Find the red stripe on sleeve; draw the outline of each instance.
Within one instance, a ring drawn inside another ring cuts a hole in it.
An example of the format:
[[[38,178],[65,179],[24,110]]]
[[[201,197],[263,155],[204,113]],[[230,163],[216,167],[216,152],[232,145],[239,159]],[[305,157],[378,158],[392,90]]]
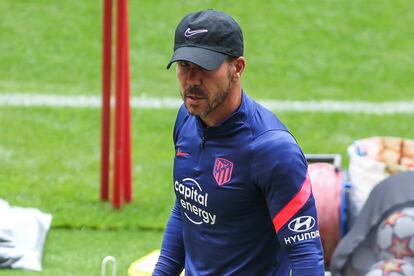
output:
[[[277,232],[302,208],[309,198],[311,193],[311,184],[310,179],[308,174],[300,190],[288,203],[273,219],[273,223],[275,228]]]

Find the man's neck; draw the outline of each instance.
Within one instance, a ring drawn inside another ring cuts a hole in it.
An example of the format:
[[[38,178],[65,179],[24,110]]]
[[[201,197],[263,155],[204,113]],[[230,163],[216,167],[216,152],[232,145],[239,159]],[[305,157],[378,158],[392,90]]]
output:
[[[218,125],[222,123],[238,109],[241,104],[242,100],[242,94],[240,86],[238,86],[238,89],[233,90],[227,98],[226,101],[221,104],[217,109],[212,111],[211,113],[204,117],[200,117],[204,124],[209,127]]]

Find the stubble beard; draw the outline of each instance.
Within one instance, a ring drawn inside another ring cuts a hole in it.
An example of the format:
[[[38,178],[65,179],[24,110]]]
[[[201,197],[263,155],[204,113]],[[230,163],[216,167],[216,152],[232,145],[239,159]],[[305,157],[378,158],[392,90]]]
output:
[[[214,98],[210,99],[209,94],[199,86],[192,86],[187,88],[181,95],[184,101],[187,111],[192,115],[199,116],[200,118],[204,118],[208,116],[211,112],[215,110],[225,102],[231,92],[231,73],[229,69],[228,74],[228,80],[227,87],[215,95]],[[196,95],[201,97],[205,99],[207,103],[207,107],[200,112],[192,112],[191,107],[187,105],[185,101],[185,97],[190,94],[191,95]]]

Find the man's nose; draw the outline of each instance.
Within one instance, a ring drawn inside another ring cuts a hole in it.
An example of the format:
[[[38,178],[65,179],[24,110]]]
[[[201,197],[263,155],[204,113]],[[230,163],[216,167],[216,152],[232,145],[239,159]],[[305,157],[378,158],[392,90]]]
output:
[[[191,66],[188,72],[187,79],[187,83],[190,85],[200,85],[202,82],[202,70],[196,66]]]

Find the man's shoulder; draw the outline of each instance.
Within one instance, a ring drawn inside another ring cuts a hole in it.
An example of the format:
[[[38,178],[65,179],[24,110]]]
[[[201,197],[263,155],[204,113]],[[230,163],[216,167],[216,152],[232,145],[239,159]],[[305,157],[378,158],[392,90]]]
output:
[[[182,104],[178,111],[175,122],[173,134],[174,142],[176,142],[181,129],[190,116],[184,104]]]
[[[248,120],[249,127],[250,127],[253,139],[252,148],[253,152],[256,152],[258,156],[272,156],[273,159],[284,155],[284,153],[289,154],[296,154],[301,155],[302,152],[295,138],[281,120],[271,111],[256,102],[252,101],[253,108],[252,109],[253,112]],[[275,156],[275,152],[278,152],[277,156]]]
[[[268,130],[255,138],[251,145],[251,149],[252,157],[251,155],[252,164],[254,164],[255,170],[261,166],[265,166],[269,168],[273,167],[273,168],[277,167],[282,171],[306,171],[307,165],[306,159],[301,148],[300,147],[293,136],[288,131],[278,130]]]
[[[252,99],[251,104],[251,115],[247,121],[251,130],[253,137],[256,139],[264,135],[265,133],[270,132],[270,135],[277,136],[291,136],[287,128],[284,124],[274,113]]]
[[[175,128],[180,127],[185,124],[189,121],[194,122],[194,120],[190,120],[190,119],[194,119],[194,116],[191,116],[187,110],[184,104],[182,104],[178,110],[175,122]]]
[[[298,143],[290,132],[286,129],[268,129],[262,132],[254,138],[252,145],[255,151],[260,151],[271,152],[277,150],[293,150],[300,149]]]
[[[189,116],[189,114],[184,104],[181,104],[180,108],[178,110],[176,118],[176,122],[179,122],[185,120],[185,118]]]

